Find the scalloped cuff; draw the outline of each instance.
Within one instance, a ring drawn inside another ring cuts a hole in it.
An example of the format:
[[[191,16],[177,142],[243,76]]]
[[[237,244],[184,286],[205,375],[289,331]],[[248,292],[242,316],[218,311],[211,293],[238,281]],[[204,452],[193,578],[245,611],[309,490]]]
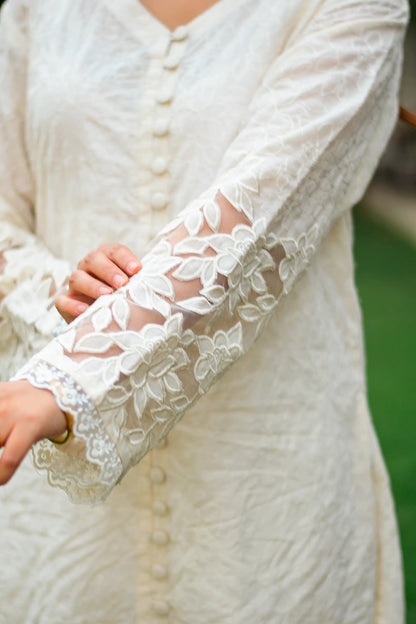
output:
[[[74,420],[73,431],[74,435],[63,445],[57,446],[48,440],[43,440],[33,446],[33,458],[35,466],[39,469],[47,470],[48,480],[51,485],[61,487],[75,503],[96,503],[104,500],[121,477],[123,472],[123,467],[115,446],[106,431],[94,403],[76,381],[66,373],[46,361],[40,360],[31,363],[30,369],[26,366],[14,376],[12,380],[27,379],[33,386],[51,391],[61,409],[71,414]]]

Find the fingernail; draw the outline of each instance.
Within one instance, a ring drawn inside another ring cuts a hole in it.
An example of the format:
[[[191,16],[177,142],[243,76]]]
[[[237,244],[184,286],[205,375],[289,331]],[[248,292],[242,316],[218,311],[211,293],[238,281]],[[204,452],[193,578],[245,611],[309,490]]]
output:
[[[86,304],[78,304],[76,308],[76,312],[79,314],[83,313],[88,307],[88,305]]]
[[[141,268],[141,264],[137,262],[133,261],[130,261],[132,262],[129,262],[126,268],[127,268],[127,272],[131,274],[135,272]]]
[[[116,275],[113,279],[113,286],[114,284],[115,288],[119,288],[124,285],[128,281],[127,278],[123,277],[120,275]]]
[[[102,286],[102,287],[99,288],[98,293],[99,296],[108,295],[113,293],[113,291],[111,288]]]

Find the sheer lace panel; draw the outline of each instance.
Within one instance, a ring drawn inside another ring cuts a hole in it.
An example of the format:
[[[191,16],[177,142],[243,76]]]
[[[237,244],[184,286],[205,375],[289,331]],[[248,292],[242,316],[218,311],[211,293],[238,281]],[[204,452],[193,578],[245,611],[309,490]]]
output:
[[[228,366],[246,351],[257,335],[282,293],[282,285],[277,268],[285,253],[274,239],[261,234],[262,222],[251,223],[245,213],[234,208],[220,193],[198,211],[192,210],[179,225],[173,224],[170,232],[144,257],[142,270],[114,295],[102,297],[55,341],[55,348],[59,346],[63,357],[70,358],[78,379],[94,390],[94,401],[103,419],[110,438],[116,445],[125,470],[136,462],[166,434],[192,403],[209,388]],[[90,440],[93,448],[98,444],[94,439],[96,425],[88,432],[79,423],[88,422],[79,407],[75,407],[75,432]],[[28,377],[32,384],[44,387],[45,371],[49,365],[40,360]],[[73,412],[76,404],[88,406],[87,398],[79,387],[72,389],[79,397],[71,408],[66,401],[65,408]],[[37,449],[37,465],[44,465],[45,442]],[[91,453],[89,459],[102,467],[100,455]],[[51,384],[50,388],[62,403],[62,393]],[[65,488],[69,480],[61,471]],[[28,376],[24,369],[20,376]]]

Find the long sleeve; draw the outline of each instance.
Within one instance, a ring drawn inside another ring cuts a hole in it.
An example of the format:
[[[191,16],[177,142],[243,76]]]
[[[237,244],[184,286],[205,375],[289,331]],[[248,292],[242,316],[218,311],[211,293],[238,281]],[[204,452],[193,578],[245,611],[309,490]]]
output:
[[[144,267],[123,289],[98,301],[39,354],[18,375],[53,391],[61,407],[75,415],[74,438],[61,450],[44,441],[35,450],[37,466],[48,468],[50,481],[65,488],[75,500],[97,500],[105,497],[122,475],[162,439],[189,408],[248,349],[316,252],[335,221],[362,196],[396,120],[403,31],[408,17],[405,2],[327,0],[293,32],[283,51],[267,70],[247,112],[246,122],[225,154],[215,181],[201,196],[193,199],[157,237],[142,261]]]
[[[29,45],[27,27],[27,8],[21,0],[5,4],[1,12],[0,37],[0,82],[1,86],[0,103],[0,360],[3,370],[11,372],[17,362],[45,345],[52,335],[59,322],[59,316],[54,307],[54,298],[70,273],[68,263],[53,256],[35,233],[34,201],[35,191],[25,141],[25,116],[26,94],[27,56]]]

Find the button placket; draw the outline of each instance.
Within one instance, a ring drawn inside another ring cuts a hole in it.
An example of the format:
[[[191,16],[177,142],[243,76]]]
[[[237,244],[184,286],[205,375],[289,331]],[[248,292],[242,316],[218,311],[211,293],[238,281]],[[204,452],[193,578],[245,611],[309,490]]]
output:
[[[169,576],[168,557],[168,549],[170,538],[168,529],[169,515],[169,508],[166,500],[167,494],[167,482],[168,478],[166,470],[166,442],[163,448],[154,448],[151,453],[151,464],[148,475],[153,497],[151,509],[153,514],[152,529],[149,535],[149,546],[151,554],[151,564],[149,569],[152,591],[152,606],[154,614],[161,617],[168,616],[170,609],[167,594]]]
[[[156,91],[152,132],[152,158],[149,165],[152,176],[152,182],[149,200],[151,212],[151,236],[155,236],[166,223],[169,203],[169,142],[171,107],[175,92],[179,65],[184,53],[188,32],[187,27],[180,27],[171,34],[164,56],[161,60],[160,88]],[[167,502],[166,446],[167,441],[162,442],[151,453],[151,464],[148,474],[152,495],[152,528],[148,535],[149,539],[150,565],[148,569],[153,614],[159,622],[165,620],[171,610],[167,597],[169,576],[168,555],[170,536],[168,531],[169,509]]]
[[[138,159],[138,166],[142,203],[148,208],[143,211],[142,217],[146,227],[146,234],[150,239],[165,225],[168,217],[169,197],[169,145],[171,110],[176,87],[178,73],[177,69],[186,47],[187,29],[178,29],[167,39],[160,38],[153,48],[147,75],[148,85],[147,93],[152,95],[144,100],[145,104],[144,117],[151,123],[143,125],[143,132]],[[168,596],[169,578],[169,553],[171,538],[169,534],[170,509],[167,501],[166,438],[140,462],[143,473],[142,495],[140,499],[142,504],[138,538],[140,553],[137,580],[138,613],[143,621],[166,622],[171,609]]]
[[[148,477],[148,473],[152,465],[151,455],[147,454],[140,462],[140,469],[136,483],[138,490],[138,495],[142,507],[140,511],[138,526],[138,559],[137,582],[137,600],[141,618],[147,617],[149,613],[153,613],[152,601],[153,597],[150,591],[149,584],[149,567],[153,564],[152,555],[146,536],[154,531],[154,515],[152,507],[153,501],[152,483]]]
[[[150,168],[153,175],[149,201],[151,212],[151,237],[155,236],[167,223],[169,202],[169,141],[171,106],[175,93],[177,78],[177,71],[185,50],[185,43],[188,37],[188,29],[185,25],[172,32],[161,63],[160,85],[155,95],[155,104],[153,126],[153,153]]]

